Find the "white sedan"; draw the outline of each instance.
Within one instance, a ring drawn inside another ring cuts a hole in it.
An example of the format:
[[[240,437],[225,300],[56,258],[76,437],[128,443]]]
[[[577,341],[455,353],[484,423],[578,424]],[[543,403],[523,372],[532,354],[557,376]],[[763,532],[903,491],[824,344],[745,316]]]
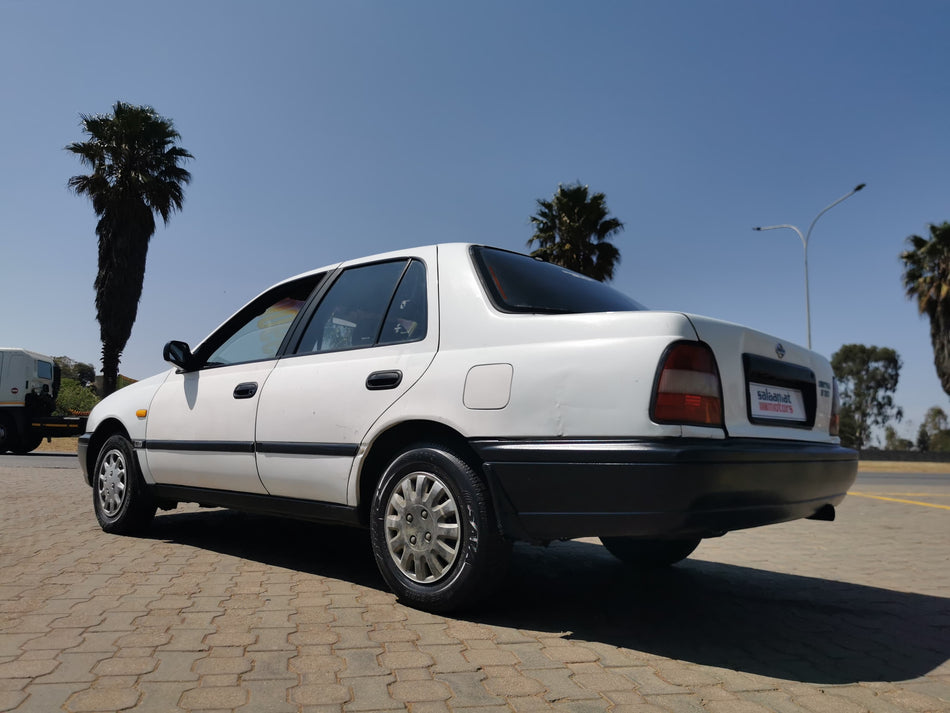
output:
[[[830,520],[856,476],[857,454],[839,445],[836,383],[828,361],[814,352],[737,325],[684,313],[652,311],[599,282],[520,254],[483,246],[444,243],[336,264],[286,280],[253,299],[192,350],[182,342],[168,342],[164,356],[175,368],[120,390],[97,405],[80,440],[79,459],[99,523],[106,532],[125,534],[146,529],[158,509],[191,502],[368,528],[377,564],[386,582],[405,603],[442,612],[475,602],[501,580],[513,540],[543,541],[597,535],[611,553],[634,566],[666,565],[687,557],[703,539],[735,530],[802,518]]]

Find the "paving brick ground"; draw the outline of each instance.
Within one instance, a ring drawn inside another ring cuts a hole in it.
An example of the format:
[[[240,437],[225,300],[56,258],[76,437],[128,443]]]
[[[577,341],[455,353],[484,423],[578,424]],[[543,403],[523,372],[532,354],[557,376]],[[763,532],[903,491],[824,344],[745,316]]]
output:
[[[189,711],[306,712],[584,711],[624,713],[879,713],[950,711],[950,510],[893,502],[901,499],[950,505],[950,477],[902,494],[872,483],[859,489],[893,499],[850,497],[834,523],[801,521],[706,541],[689,562],[660,574],[635,575],[615,561],[594,541],[576,541],[543,548],[518,547],[507,587],[483,609],[451,618],[414,611],[397,603],[376,574],[364,532],[188,507],[160,515],[147,538],[122,538],[101,533],[92,514],[91,492],[69,460],[52,469],[0,459],[0,711],[37,712]]]

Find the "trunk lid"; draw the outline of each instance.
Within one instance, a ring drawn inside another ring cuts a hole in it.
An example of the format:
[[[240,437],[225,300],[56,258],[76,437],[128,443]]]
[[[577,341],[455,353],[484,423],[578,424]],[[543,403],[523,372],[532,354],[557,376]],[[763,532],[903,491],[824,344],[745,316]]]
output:
[[[727,434],[731,437],[772,438],[805,441],[838,442],[829,432],[833,395],[833,372],[829,362],[821,355],[785,340],[731,323],[693,315],[687,315],[699,338],[710,346],[715,354],[723,389],[723,413]]]

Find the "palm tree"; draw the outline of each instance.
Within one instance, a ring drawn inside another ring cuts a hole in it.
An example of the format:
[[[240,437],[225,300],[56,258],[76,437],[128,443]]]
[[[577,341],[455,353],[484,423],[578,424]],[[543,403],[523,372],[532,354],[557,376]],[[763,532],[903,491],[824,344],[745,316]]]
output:
[[[116,102],[111,115],[81,115],[81,124],[89,140],[70,144],[65,149],[77,155],[82,163],[91,169],[91,174],[71,176],[67,186],[78,194],[88,196],[99,219],[96,228],[98,239],[98,271],[95,281],[97,319],[100,327],[105,396],[116,389],[119,361],[132,330],[144,280],[148,242],[156,230],[154,213],[159,213],[166,225],[173,212],[183,207],[183,186],[191,181],[191,174],[178,164],[194,156],[176,144],[181,137],[170,120],[158,115],[153,108]]]
[[[531,254],[546,261],[560,265],[602,282],[612,279],[615,267],[620,261],[619,249],[608,240],[623,229],[623,222],[609,216],[604,193],[588,194],[588,187],[578,184],[559,186],[551,201],[537,199],[539,211],[529,219],[535,227],[535,234],[526,242],[530,248],[537,242],[538,247]]]
[[[906,239],[911,248],[901,253],[901,259],[904,264],[903,280],[908,298],[916,300],[920,314],[925,314],[929,317],[936,370],[944,391],[950,396],[950,224],[944,221],[943,225],[930,225],[930,240],[913,234]]]

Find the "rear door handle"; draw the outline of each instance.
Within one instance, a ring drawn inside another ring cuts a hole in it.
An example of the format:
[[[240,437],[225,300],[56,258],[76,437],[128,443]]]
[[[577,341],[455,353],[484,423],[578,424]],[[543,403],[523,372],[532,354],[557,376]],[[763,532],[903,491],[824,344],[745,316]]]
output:
[[[396,388],[401,382],[403,375],[400,370],[375,371],[367,377],[365,386],[369,390],[383,390]]]
[[[236,386],[233,392],[233,397],[236,399],[246,399],[251,398],[255,395],[259,385],[255,382],[245,382]]]

